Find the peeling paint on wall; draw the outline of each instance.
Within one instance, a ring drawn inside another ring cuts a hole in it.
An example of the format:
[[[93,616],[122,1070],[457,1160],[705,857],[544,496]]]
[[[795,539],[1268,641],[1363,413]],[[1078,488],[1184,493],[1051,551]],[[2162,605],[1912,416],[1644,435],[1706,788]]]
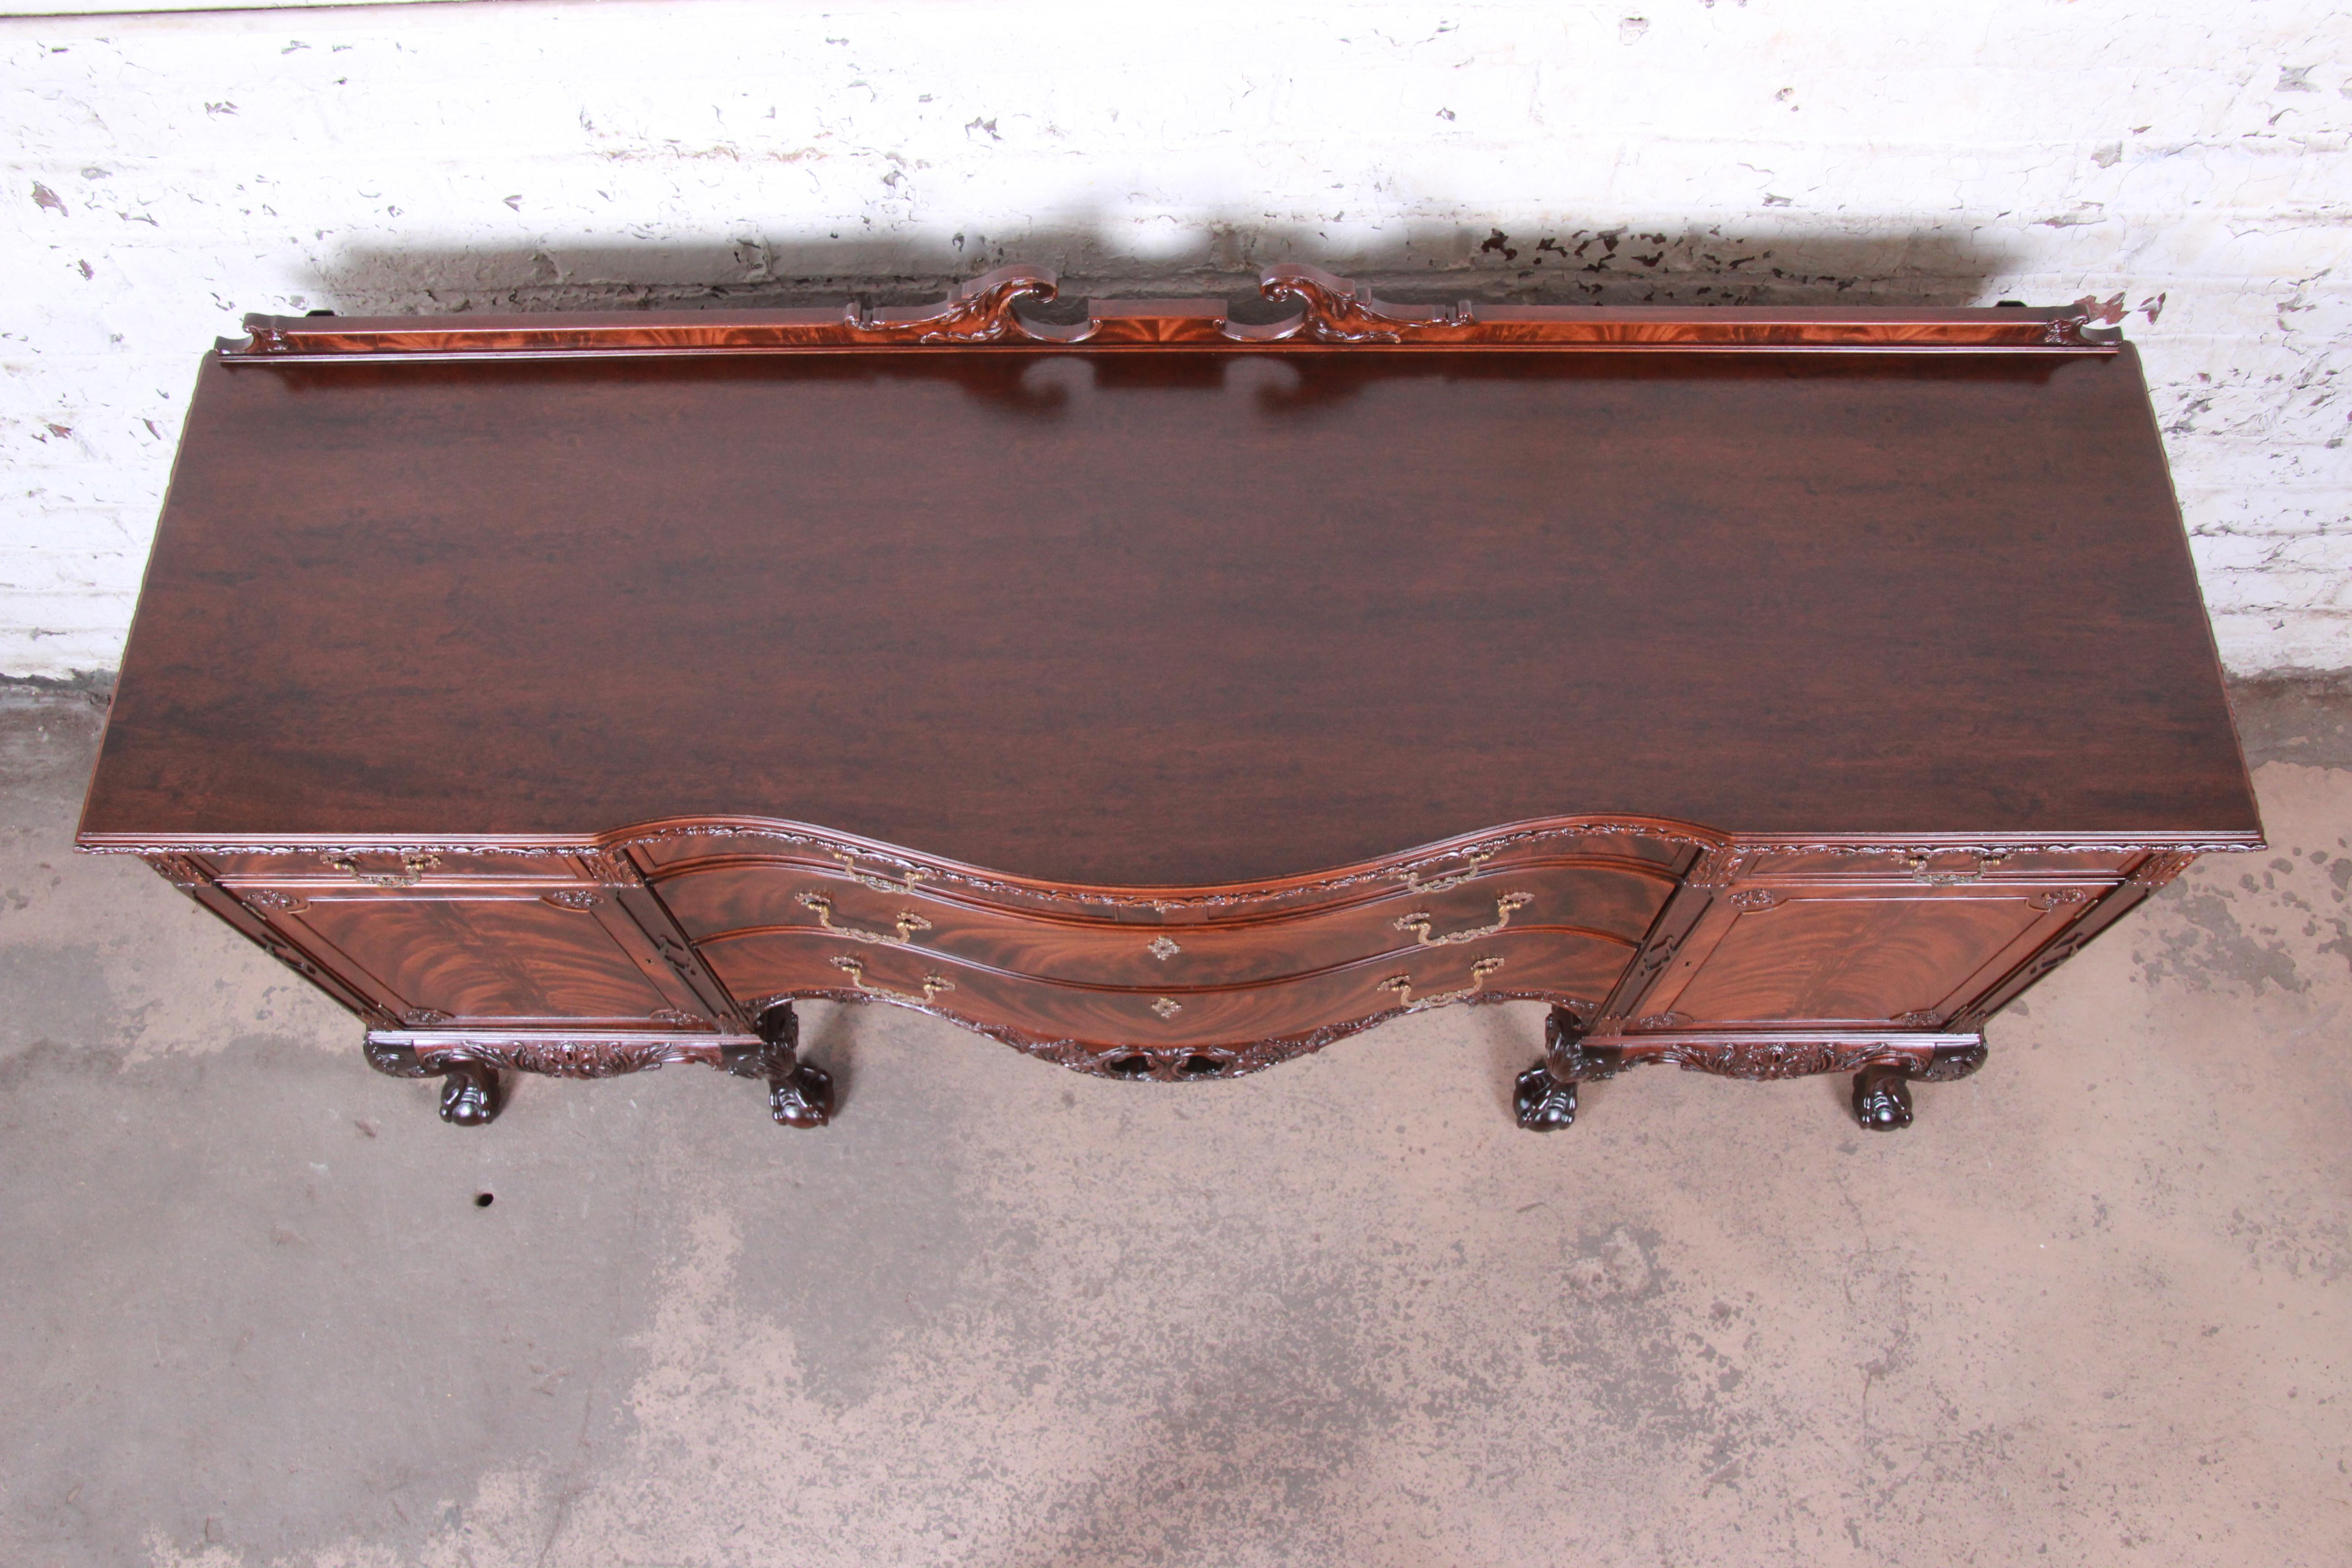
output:
[[[0,497],[0,672],[53,677],[116,662],[198,352],[247,312],[454,310],[923,298],[1008,258],[1057,266],[1078,291],[1245,292],[1257,266],[1304,258],[1353,272],[1406,298],[1694,302],[2095,302],[2141,345],[2224,655],[2237,669],[2352,667],[2352,477],[2344,456],[2352,158],[2352,22],[2317,0],[2224,9],[2174,0],[2136,5],[2127,35],[2106,7],[1992,0],[1960,29],[1943,7],[1689,0],[1652,6],[1342,6],[1297,17],[1210,6],[1182,27],[1056,7],[841,4],[824,13],[711,0],[691,5],[487,5],[0,20],[0,110],[13,202],[0,230],[12,286],[0,333],[8,482]]]

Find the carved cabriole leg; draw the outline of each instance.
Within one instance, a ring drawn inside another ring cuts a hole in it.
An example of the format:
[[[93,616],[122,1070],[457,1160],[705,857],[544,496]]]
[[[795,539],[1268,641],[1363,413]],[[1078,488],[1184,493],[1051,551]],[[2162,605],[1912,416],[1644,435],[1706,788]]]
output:
[[[777,1123],[804,1129],[824,1126],[829,1121],[835,1106],[830,1075],[797,1060],[797,1016],[791,1002],[774,1004],[762,1014],[754,1027],[761,1039],[757,1047],[728,1047],[721,1063],[728,1071],[738,1076],[765,1079],[770,1084],[772,1113]]]
[[[1889,1131],[1909,1127],[1913,1119],[1913,1102],[1907,1085],[1909,1081],[1947,1082],[1963,1079],[1979,1068],[1987,1058],[1987,1047],[1979,1041],[1969,1045],[1937,1047],[1924,1066],[1890,1062],[1867,1065],[1853,1078],[1853,1102],[1857,1119],[1865,1129]]]
[[[1586,1049],[1583,1046],[1584,1026],[1576,1014],[1564,1007],[1553,1006],[1546,1021],[1546,1056],[1542,1062],[1518,1076],[1514,1103],[1520,1127],[1543,1132],[1563,1129],[1573,1124],[1577,1104],[1577,1083],[1614,1076],[1625,1065],[1615,1051]]]
[[[482,1126],[495,1120],[506,1101],[503,1083],[498,1069],[485,1063],[464,1056],[441,1057],[421,1061],[414,1046],[370,1039],[363,1047],[370,1065],[391,1077],[409,1079],[441,1077],[443,1084],[439,1113],[444,1121],[457,1126]]]

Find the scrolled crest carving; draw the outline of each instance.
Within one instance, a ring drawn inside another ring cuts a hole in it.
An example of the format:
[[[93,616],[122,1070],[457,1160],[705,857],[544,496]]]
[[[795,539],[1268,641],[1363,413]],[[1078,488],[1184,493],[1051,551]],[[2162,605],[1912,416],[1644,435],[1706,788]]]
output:
[[[851,314],[848,323],[856,337],[877,342],[910,342],[927,344],[978,344],[998,342],[1064,342],[1083,341],[1087,328],[1060,329],[1023,320],[1014,309],[1024,299],[1049,303],[1058,296],[1058,280],[1052,270],[1018,265],[998,268],[967,282],[940,306],[891,308]]]
[[[971,279],[939,303],[871,309],[854,300],[809,309],[657,312],[642,322],[590,323],[520,316],[328,319],[247,315],[247,339],[218,341],[224,358],[499,354],[504,353],[835,351],[843,348],[1046,348],[1084,343],[1115,347],[1361,347],[1690,349],[1912,349],[2037,353],[2116,352],[2120,333],[2085,331],[2093,322],[2116,323],[2116,303],[2086,300],[2055,315],[2003,310],[1907,312],[1885,307],[1837,321],[1816,311],[1734,306],[1697,312],[1639,306],[1516,305],[1482,313],[1471,300],[1431,309],[1382,301],[1356,281],[1312,266],[1292,263],[1263,269],[1258,289],[1265,299],[1297,303],[1298,314],[1271,324],[1235,323],[1222,299],[1087,301],[1084,320],[1066,327],[1022,318],[1019,301],[1055,300],[1059,284],[1050,269],[1014,263]]]
[[[1293,264],[1265,268],[1258,291],[1268,300],[1295,302],[1301,308],[1297,317],[1260,327],[1227,322],[1224,335],[1242,342],[1281,342],[1297,339],[1337,344],[1438,342],[1467,339],[1474,328],[1473,313],[1466,300],[1459,309],[1423,311],[1381,301],[1353,280],[1309,265]]]

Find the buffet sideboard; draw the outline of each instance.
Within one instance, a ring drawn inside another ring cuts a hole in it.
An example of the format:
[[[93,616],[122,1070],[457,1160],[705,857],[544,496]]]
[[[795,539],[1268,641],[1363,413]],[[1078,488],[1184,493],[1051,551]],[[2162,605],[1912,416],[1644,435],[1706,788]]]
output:
[[[1864,1126],[1907,1125],[1912,1089],[1977,1070],[1986,1020],[2203,853],[2259,847],[2262,834],[2136,355],[2075,310],[1695,310],[1396,304],[1313,268],[1270,268],[1251,310],[1210,300],[1066,301],[1046,272],[1008,268],[930,307],[397,318],[258,318],[205,360],[78,843],[134,855],[357,1016],[379,1071],[442,1080],[442,1115],[461,1126],[494,1119],[518,1072],[589,1078],[698,1062],[763,1083],[779,1123],[822,1126],[832,1086],[798,1051],[798,1001],[916,1008],[1073,1070],[1167,1084],[1241,1077],[1412,1013],[1515,1000],[1548,1005],[1541,1054],[1516,1086],[1522,1126],[1570,1126],[1580,1087],[1651,1062],[1747,1079],[1848,1073]]]

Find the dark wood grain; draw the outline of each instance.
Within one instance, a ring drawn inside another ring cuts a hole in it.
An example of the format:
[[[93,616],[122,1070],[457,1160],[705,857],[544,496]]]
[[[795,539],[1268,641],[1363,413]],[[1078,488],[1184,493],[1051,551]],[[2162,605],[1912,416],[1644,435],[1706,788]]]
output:
[[[1171,886],[1244,881],[1336,866],[1514,821],[1576,812],[1650,813],[1731,831],[2252,835],[2257,822],[2134,356],[1919,358],[1501,353],[1270,360],[1227,353],[1004,359],[979,350],[812,358],[205,366],[83,827],[89,836],[583,835],[693,811],[783,817],[1043,879]]]
[[[1082,1071],[1169,1080],[1238,1076],[1412,1012],[1519,998],[1552,1005],[1549,1054],[1518,1082],[1523,1125],[1569,1126],[1579,1084],[1648,1060],[1748,1079],[1851,1070],[1864,1126],[1906,1125],[1911,1084],[1974,1070],[1983,1021],[2203,850],[2258,846],[2261,833],[2136,356],[2073,311],[1706,311],[1398,306],[1313,268],[1270,268],[1262,290],[1292,312],[1252,325],[1209,300],[1102,301],[1057,324],[1022,310],[1054,295],[1050,275],[1008,268],[935,307],[740,314],[258,321],[202,373],[79,842],[134,853],[370,1023],[370,1060],[394,1076],[444,1076],[445,1116],[479,1126],[503,1103],[503,1070],[593,1077],[693,1060],[767,1080],[777,1121],[814,1128],[832,1115],[830,1081],[793,1050],[794,998],[910,1005]]]

